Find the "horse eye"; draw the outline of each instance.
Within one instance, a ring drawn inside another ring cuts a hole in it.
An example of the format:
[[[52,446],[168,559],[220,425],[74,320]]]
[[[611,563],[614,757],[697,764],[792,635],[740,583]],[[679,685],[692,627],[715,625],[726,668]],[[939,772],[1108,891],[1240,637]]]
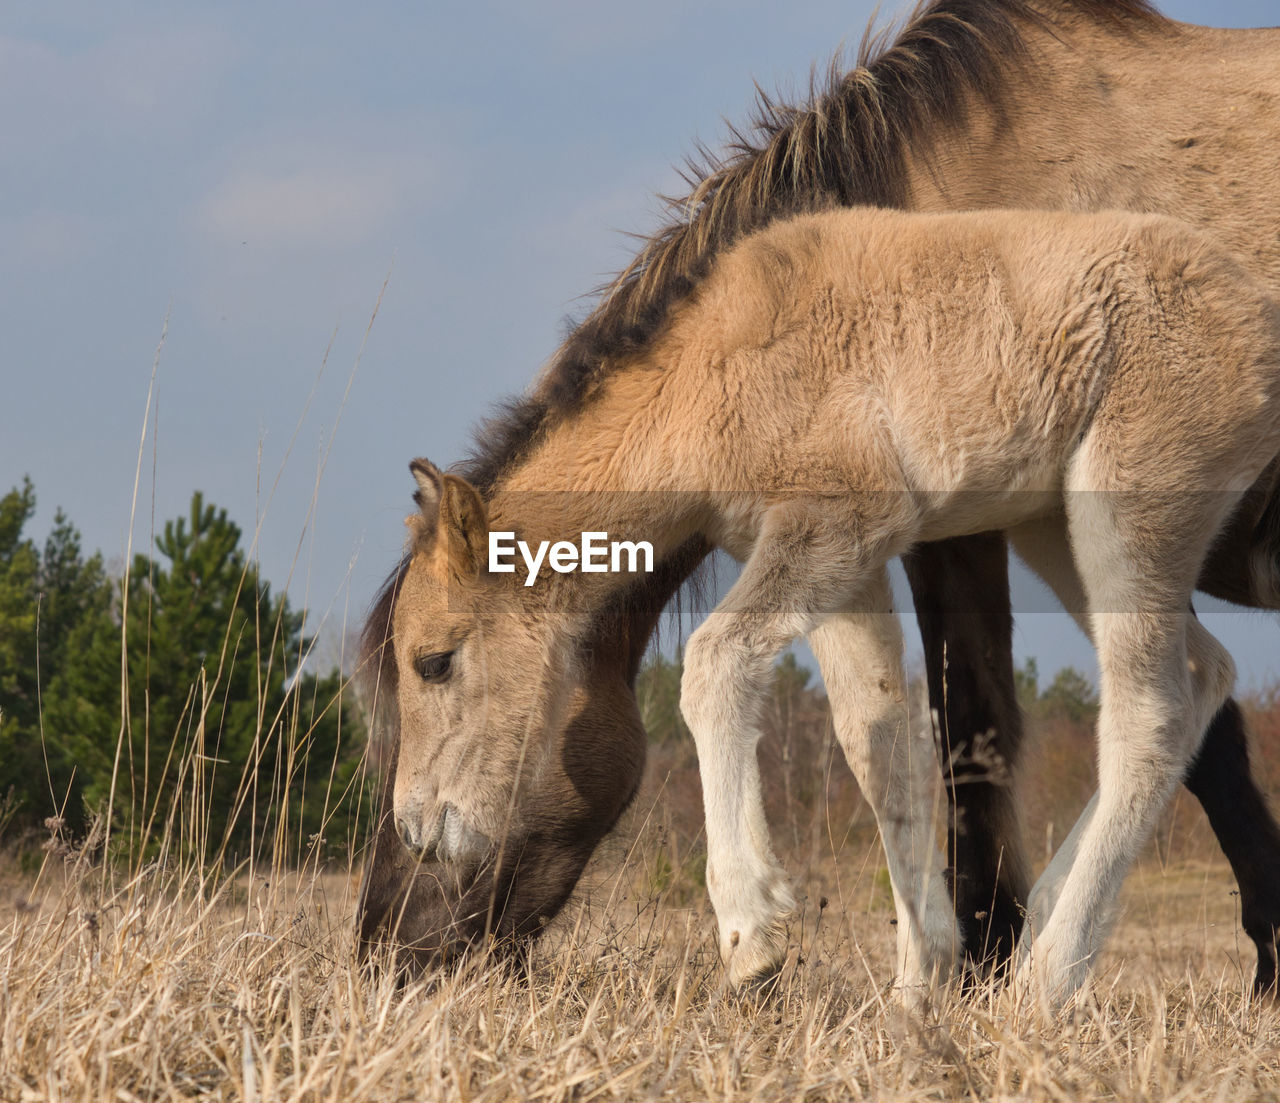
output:
[[[416,659],[414,664],[416,672],[423,681],[429,683],[441,683],[449,678],[454,652],[429,654],[420,656]]]

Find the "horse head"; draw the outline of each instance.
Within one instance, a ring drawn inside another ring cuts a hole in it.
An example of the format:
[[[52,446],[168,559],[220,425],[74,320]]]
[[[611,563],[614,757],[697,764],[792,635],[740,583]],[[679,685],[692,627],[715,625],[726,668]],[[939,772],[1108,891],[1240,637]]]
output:
[[[365,627],[364,648],[375,691],[378,720],[393,744],[390,765],[384,776],[378,820],[358,905],[361,953],[388,942],[400,966],[414,971],[453,960],[478,944],[505,955],[522,950],[565,904],[591,855],[634,797],[643,776],[647,739],[633,689],[640,662],[664,606],[709,551],[702,539],[691,541],[608,603],[557,671],[497,669],[482,641],[503,628],[486,597],[476,538],[486,524],[483,500],[467,482],[415,460],[419,513],[410,519],[411,549],[383,588]],[[525,708],[493,716],[494,702],[521,696]]]

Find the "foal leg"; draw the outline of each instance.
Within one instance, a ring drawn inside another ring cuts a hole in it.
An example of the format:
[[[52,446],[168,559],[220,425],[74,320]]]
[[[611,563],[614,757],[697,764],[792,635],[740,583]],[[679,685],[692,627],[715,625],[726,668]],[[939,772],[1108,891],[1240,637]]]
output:
[[[1023,721],[1015,692],[1006,545],[1001,533],[988,533],[919,546],[902,559],[910,582],[924,649],[930,706],[938,722],[938,735],[950,812],[947,823],[954,906],[962,934],[965,957],[973,968],[1000,967],[1009,960],[1022,922],[1029,881],[1012,778],[1023,738]]]
[[[1237,880],[1240,892],[1242,927],[1258,948],[1254,987],[1258,993],[1275,992],[1277,932],[1280,928],[1280,830],[1251,774],[1244,721],[1237,703],[1229,698],[1213,717],[1185,777],[1185,785],[1200,802]],[[1041,522],[1010,531],[1009,538],[1017,554],[1049,585],[1088,636],[1091,629],[1083,615],[1084,595],[1073,565],[1063,551],[1066,546],[1065,527],[1059,522]],[[1082,834],[1097,806],[1096,794],[1035,885],[1028,899],[1028,928],[1038,931],[1050,914],[1072,862]]]
[[[761,734],[760,714],[774,658],[784,645],[810,630],[860,588],[868,573],[867,558],[851,553],[846,531],[836,531],[828,519],[830,510],[793,502],[771,508],[739,578],[722,601],[691,637],[685,650],[680,706],[696,743],[702,782],[708,849],[707,885],[718,918],[721,954],[733,984],[775,971],[786,951],[785,923],[795,903],[784,873],[772,851],[763,805],[756,747]],[[873,558],[881,567],[891,552]]]
[[[936,979],[949,976],[959,946],[956,922],[943,877],[943,860],[936,844],[934,816],[938,778],[937,756],[927,726],[910,724],[902,665],[903,640],[887,577],[884,573],[868,591],[859,611],[838,611],[809,633],[808,640],[818,660],[831,706],[837,736],[865,798],[874,811],[885,850],[897,916],[898,979],[905,992],[922,991]]]
[[[1099,723],[1099,790],[1089,811],[1081,819],[1076,857],[1066,875],[1055,907],[1028,949],[1037,990],[1052,1004],[1059,1004],[1080,987],[1106,935],[1119,888],[1194,753],[1209,716],[1227,695],[1234,671],[1228,654],[1199,623],[1173,614],[1146,616],[1139,614],[1103,614],[1116,622],[1098,628],[1098,648],[1103,667],[1103,701]]]
[[[1277,936],[1280,932],[1280,830],[1250,770],[1246,731],[1238,704],[1229,700],[1214,718],[1186,778],[1186,785],[1200,802],[1236,878],[1240,893],[1242,926],[1258,948],[1254,991],[1276,995]],[[1278,458],[1248,492],[1215,544],[1201,571],[1198,588],[1229,602],[1259,608],[1280,609],[1280,462]]]
[[[1051,589],[1062,607],[1086,636],[1092,640],[1093,627],[1087,616],[1085,592],[1072,557],[1065,514],[1057,514],[1023,524],[1005,533],[1010,544],[1025,565]],[[1051,914],[1073,863],[1082,837],[1096,811],[1098,798],[1096,792],[1033,886],[1027,898],[1024,934],[1038,934]]]
[[[1253,986],[1257,995],[1276,994],[1277,939],[1280,932],[1280,830],[1250,772],[1244,720],[1238,704],[1229,697],[1212,719],[1183,782],[1201,804],[1237,881],[1240,894],[1242,927],[1256,946],[1257,961]],[[1027,928],[1034,933],[1042,927],[1059,895],[1084,831],[1097,808],[1096,793],[1032,889],[1027,904]]]
[[[1092,815],[1082,824],[1076,856],[1062,884],[1061,895],[1029,951],[1031,977],[1039,993],[1052,1005],[1060,1004],[1080,986],[1102,942],[1120,885],[1174,787],[1185,773],[1208,722],[1226,698],[1235,674],[1231,660],[1219,643],[1185,611],[1198,558],[1214,531],[1216,516],[1179,517],[1172,504],[1142,503],[1138,517],[1111,493],[1068,493],[1068,511],[1072,550],[1090,609],[1089,622],[1100,661],[1102,697],[1098,730],[1099,789]]]

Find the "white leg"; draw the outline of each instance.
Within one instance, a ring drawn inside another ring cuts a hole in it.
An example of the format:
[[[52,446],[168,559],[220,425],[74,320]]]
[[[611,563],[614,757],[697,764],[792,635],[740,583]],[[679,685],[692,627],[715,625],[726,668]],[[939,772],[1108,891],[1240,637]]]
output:
[[[1011,547],[1027,566],[1052,590],[1062,606],[1086,636],[1092,639],[1092,626],[1087,616],[1084,590],[1071,554],[1065,513],[1023,525],[1008,531],[1006,535]],[[1029,955],[1032,938],[1042,931],[1056,905],[1084,833],[1096,810],[1098,798],[1096,791],[1071,830],[1031,889],[1027,903],[1027,913],[1019,943],[1019,960]]]
[[[1065,514],[1031,523],[1009,531],[1007,536],[1016,553],[1054,592],[1065,609],[1089,638],[1094,639],[1094,624],[1086,612],[1087,599],[1071,552]],[[1026,921],[1019,951],[1019,961],[1028,959],[1033,941],[1045,928],[1061,895],[1083,839],[1097,811],[1100,795],[1095,792],[1068,835],[1062,842],[1029,894]],[[1187,618],[1188,654],[1215,654],[1218,645],[1197,620]],[[1192,692],[1213,698],[1219,691],[1211,676],[1192,686]],[[1208,712],[1194,742],[1193,753],[1217,705]],[[1097,917],[1099,931],[1109,929],[1111,915]],[[1207,669],[1214,668],[1214,659],[1200,664]],[[1224,700],[1230,689],[1221,689]]]
[[[739,578],[725,598],[690,639],[685,653],[680,706],[696,742],[703,789],[708,851],[707,884],[719,925],[721,953],[733,984],[776,970],[786,953],[786,921],[795,904],[785,876],[772,850],[762,802],[756,746],[760,736],[759,713],[775,659],[781,648],[816,625],[860,587],[866,573],[844,533],[832,531],[824,512],[797,505],[773,509]]]
[[[945,863],[938,847],[936,813],[941,776],[932,734],[926,723],[910,724],[902,662],[903,643],[900,623],[893,609],[887,574],[881,573],[857,611],[836,612],[807,636],[821,669],[833,713],[837,736],[864,796],[874,811],[885,850],[898,920],[898,978],[908,1000],[951,974],[959,944],[956,920],[943,877]]]
[[[1186,611],[1198,561],[1194,553],[1207,544],[1212,518],[1176,518],[1144,503],[1145,541],[1139,546],[1122,535],[1135,507],[1116,495],[1077,492],[1067,501],[1073,554],[1088,597],[1090,621],[1101,668],[1101,706],[1098,731],[1099,792],[1094,812],[1080,830],[1078,848],[1050,917],[1021,964],[1021,983],[1031,983],[1048,1006],[1061,1005],[1083,982],[1102,942],[1122,880],[1148,837],[1156,818],[1184,773],[1211,716],[1228,694],[1235,673],[1226,652]],[[1178,559],[1178,534],[1190,551]],[[1153,559],[1162,553],[1166,558],[1158,571]]]
[[[774,654],[789,641],[781,634],[759,644],[746,635],[738,619],[716,612],[691,636],[685,654],[680,706],[697,746],[707,834],[707,886],[718,921],[721,953],[733,985],[778,968],[786,952],[786,922],[795,901],[781,867],[773,853],[763,805],[756,748],[761,732],[758,722],[760,690],[767,683]]]

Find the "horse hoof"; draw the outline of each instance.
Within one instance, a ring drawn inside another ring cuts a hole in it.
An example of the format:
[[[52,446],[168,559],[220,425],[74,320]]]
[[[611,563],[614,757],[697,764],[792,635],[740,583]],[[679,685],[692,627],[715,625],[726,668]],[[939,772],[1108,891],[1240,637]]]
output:
[[[786,957],[788,942],[786,920],[781,917],[757,929],[745,938],[735,931],[730,934],[727,946],[722,946],[722,954],[727,966],[729,983],[739,990],[749,989],[759,992],[774,984]]]
[[[1266,942],[1257,942],[1257,965],[1253,985],[1254,996],[1274,1000],[1280,999],[1280,989],[1277,984],[1276,941],[1273,937]]]

